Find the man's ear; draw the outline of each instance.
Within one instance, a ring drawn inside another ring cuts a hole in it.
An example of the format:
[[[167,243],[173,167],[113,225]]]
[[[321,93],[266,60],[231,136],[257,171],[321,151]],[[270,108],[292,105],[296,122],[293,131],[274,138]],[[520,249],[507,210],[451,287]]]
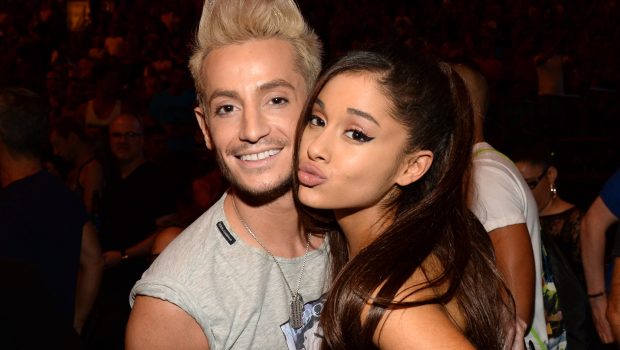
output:
[[[200,128],[203,134],[205,142],[206,145],[209,150],[213,150],[213,145],[208,126],[206,120],[207,117],[201,107],[196,107],[194,110],[195,115]]]
[[[418,180],[427,172],[431,165],[433,160],[433,152],[426,150],[422,150],[411,153],[405,156],[402,162],[399,172],[395,181],[399,186],[406,186]]]

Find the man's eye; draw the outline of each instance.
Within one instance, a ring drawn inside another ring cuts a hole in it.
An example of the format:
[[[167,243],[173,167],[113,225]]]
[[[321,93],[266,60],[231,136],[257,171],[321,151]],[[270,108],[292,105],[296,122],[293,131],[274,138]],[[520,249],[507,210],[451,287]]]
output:
[[[288,103],[288,99],[281,97],[276,97],[271,99],[271,103],[277,105]]]
[[[315,126],[324,127],[325,125],[325,121],[317,116],[316,115],[312,115],[307,118],[307,124],[313,125]]]
[[[361,131],[357,130],[349,130],[344,134],[348,137],[356,141],[361,142],[368,142],[374,139],[374,137],[370,137],[365,134]]]
[[[234,111],[234,106],[230,105],[224,105],[216,109],[215,113],[217,114],[215,115],[221,115],[230,113]]]

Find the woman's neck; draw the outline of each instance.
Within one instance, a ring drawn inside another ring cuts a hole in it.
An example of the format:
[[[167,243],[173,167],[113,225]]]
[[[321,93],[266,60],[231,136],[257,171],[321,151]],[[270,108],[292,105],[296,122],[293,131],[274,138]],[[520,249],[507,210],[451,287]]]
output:
[[[347,240],[349,249],[349,258],[352,258],[369,245],[381,234],[383,233],[392,221],[393,215],[386,215],[385,211],[378,208],[381,206],[374,206],[370,208],[351,210],[335,210],[334,213],[337,221],[341,229]]]
[[[539,209],[539,216],[543,217],[544,216],[554,215],[562,212],[573,207],[573,205],[563,200],[558,196],[550,196],[549,200],[543,207]]]
[[[539,214],[540,216],[549,215],[548,213],[553,205],[555,198],[554,196],[549,196],[548,200],[547,201],[544,205],[539,208]]]

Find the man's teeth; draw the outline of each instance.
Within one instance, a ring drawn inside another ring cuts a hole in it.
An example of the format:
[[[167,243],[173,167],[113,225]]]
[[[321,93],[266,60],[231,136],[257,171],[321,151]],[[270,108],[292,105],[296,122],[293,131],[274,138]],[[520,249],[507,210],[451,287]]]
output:
[[[278,149],[271,149],[273,150],[268,150],[263,152],[252,154],[244,155],[240,156],[240,159],[244,161],[255,161],[264,159],[277,154],[281,151]]]

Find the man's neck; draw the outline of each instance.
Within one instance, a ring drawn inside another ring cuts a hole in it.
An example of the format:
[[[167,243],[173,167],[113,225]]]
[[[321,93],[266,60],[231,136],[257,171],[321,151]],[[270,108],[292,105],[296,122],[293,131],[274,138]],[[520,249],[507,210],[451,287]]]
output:
[[[225,214],[234,230],[247,244],[262,249],[261,244],[275,256],[290,258],[304,255],[307,239],[301,227],[291,191],[269,203],[258,206],[249,205],[239,197],[235,195],[234,190],[230,190],[224,204]],[[256,237],[255,239],[243,223],[245,223]]]
[[[475,117],[473,141],[475,145],[477,143],[483,142],[485,141],[484,136],[484,130],[483,123],[484,123],[483,119],[479,117]]]
[[[14,182],[33,175],[42,170],[42,164],[39,158],[17,157],[7,156],[5,157],[1,157],[0,162],[0,180],[3,188]]]
[[[94,155],[91,149],[86,145],[82,145],[84,144],[78,146],[78,150],[75,159],[75,166],[79,168],[91,159],[92,159]]]
[[[116,96],[113,94],[109,94],[104,92],[97,96],[95,98],[96,103],[109,104],[115,103],[116,101]]]
[[[145,162],[145,158],[144,157],[140,157],[140,158],[124,163],[119,163],[119,168],[121,175],[123,179],[127,178],[134,171]]]

